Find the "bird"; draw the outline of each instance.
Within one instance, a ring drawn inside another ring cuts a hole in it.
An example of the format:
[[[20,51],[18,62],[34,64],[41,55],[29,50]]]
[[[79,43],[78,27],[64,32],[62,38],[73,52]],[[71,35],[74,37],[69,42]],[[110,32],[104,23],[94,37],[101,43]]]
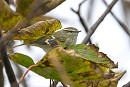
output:
[[[52,33],[53,34],[47,35],[45,36],[40,38],[37,40],[33,42],[29,43],[29,45],[36,46],[40,47],[41,48],[46,52],[47,52],[53,49],[54,47],[49,46],[46,42],[47,39],[53,39],[53,37],[57,40],[65,44],[67,48],[68,47],[70,46],[68,45],[75,44],[76,44],[78,33],[80,32],[82,32],[77,29],[73,27],[68,27],[66,28],[65,28],[56,32]]]

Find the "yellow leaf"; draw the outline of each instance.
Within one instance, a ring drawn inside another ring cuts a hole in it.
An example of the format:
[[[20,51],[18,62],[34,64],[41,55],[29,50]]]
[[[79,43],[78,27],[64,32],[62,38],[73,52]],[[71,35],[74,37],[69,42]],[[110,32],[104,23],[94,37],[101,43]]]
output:
[[[21,29],[19,32],[20,33],[13,37],[14,40],[24,40],[24,43],[29,43],[34,41],[46,35],[53,33],[57,30],[61,28],[61,24],[58,20],[54,19],[50,20],[44,21],[40,21],[26,28]]]

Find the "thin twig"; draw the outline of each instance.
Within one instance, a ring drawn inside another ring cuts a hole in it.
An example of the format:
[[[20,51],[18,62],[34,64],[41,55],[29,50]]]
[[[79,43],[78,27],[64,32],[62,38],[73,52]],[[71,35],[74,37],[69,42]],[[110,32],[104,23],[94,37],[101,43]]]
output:
[[[50,80],[50,87],[51,87],[51,78]]]
[[[0,44],[0,57],[2,58],[2,62],[5,68],[7,76],[8,76],[9,81],[11,85],[11,87],[18,87],[18,84],[15,77],[14,72],[11,65],[7,55],[7,53],[4,42],[3,42],[1,43]],[[0,27],[0,42],[3,38],[2,31]]]
[[[66,84],[62,83],[60,83],[64,86],[62,87],[68,87]]]
[[[51,87],[56,87],[58,83],[58,81],[52,80],[53,81],[51,85]]]
[[[25,45],[28,45],[26,44],[19,44],[21,45],[17,45],[6,50],[8,51],[12,50],[17,47]]]
[[[87,33],[88,31],[88,27],[85,22],[83,18],[82,18],[80,13],[81,7],[82,4],[86,1],[88,0],[84,0],[79,4],[78,11],[75,11],[72,7],[71,9],[73,12],[77,14],[80,20],[80,21],[84,28]]]
[[[87,25],[83,18],[82,18],[80,13],[81,7],[82,4],[86,1],[88,0],[84,0],[79,4],[78,11],[75,11],[72,7],[71,10],[78,15],[80,21],[86,32],[87,34],[89,30]],[[89,43],[90,41],[90,45],[92,43],[90,39]]]
[[[52,85],[50,86],[55,87],[56,87],[55,80],[52,80]]]
[[[127,26],[117,18],[115,14],[111,11],[110,12],[111,14],[119,24],[125,31],[130,37],[130,32]],[[108,5],[105,0],[103,0],[104,3],[107,7]]]
[[[84,44],[88,43],[89,40],[91,36],[94,32],[98,26],[103,20],[105,17],[110,11],[115,4],[118,0],[113,0],[109,6],[108,6],[106,10],[102,15],[96,22],[90,29],[87,35],[83,41],[82,43]]]

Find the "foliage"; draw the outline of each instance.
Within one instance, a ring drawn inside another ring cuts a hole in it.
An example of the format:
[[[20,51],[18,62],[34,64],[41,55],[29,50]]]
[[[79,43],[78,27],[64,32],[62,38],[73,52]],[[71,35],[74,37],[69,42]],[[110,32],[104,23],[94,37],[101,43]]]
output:
[[[111,59],[107,57],[107,55],[101,52],[98,52],[99,48],[92,44],[91,45],[79,44],[75,45],[75,44],[70,45],[68,49],[62,42],[56,40],[58,44],[55,48],[48,52],[46,54],[41,61],[40,61],[35,64],[32,59],[28,56],[20,53],[9,54],[11,60],[27,68],[33,65],[37,65],[35,67],[31,68],[32,71],[48,79],[52,79],[66,84],[71,86],[72,87],[102,87],[116,87],[116,86],[118,82],[125,72],[123,72],[117,73],[110,70],[118,67],[118,65],[114,63]],[[5,37],[9,38],[6,40],[23,40],[25,44],[26,43],[30,43],[35,41],[40,38],[53,33],[57,30],[61,28],[61,24],[58,19],[43,17],[42,15],[53,9],[65,0],[56,0],[58,1],[52,0],[17,0],[16,5],[16,12],[13,11],[5,1],[6,0],[0,0],[0,24],[2,29],[2,33],[4,37],[5,42],[6,42]],[[0,46],[4,46],[3,44]],[[1,45],[1,40],[0,43]],[[1,64],[1,59],[0,62]]]
[[[110,68],[114,68],[117,67],[112,60],[109,59],[105,54],[98,52],[98,48],[94,45],[90,45],[88,46],[83,44],[80,44],[76,45],[71,45],[68,50],[61,47],[57,47],[52,50],[46,54],[42,60],[37,63],[36,62],[37,66],[32,68],[31,70],[40,75],[48,79],[53,79],[70,85],[76,87],[82,87],[80,86],[86,87],[90,86],[93,87],[92,85],[96,85],[95,87],[116,87],[117,84],[119,79],[122,77],[122,73],[126,73],[124,72],[120,73],[120,74],[113,72]],[[15,54],[10,55],[11,60],[12,60],[21,65],[26,67],[27,68],[32,65],[34,65],[34,64],[33,60],[29,57],[25,55],[19,53],[15,53]],[[64,72],[67,72],[66,77],[70,79],[70,82],[71,80],[73,84],[70,83],[65,80],[67,79],[60,77],[63,76],[65,77]],[[59,67],[59,65],[63,65],[63,67]],[[117,76],[116,76],[117,74],[119,75]]]
[[[26,43],[29,43],[34,41],[48,34],[50,34],[61,28],[61,25],[59,21],[53,18],[49,18],[49,20],[43,19],[46,17],[43,17],[44,14],[53,9],[63,2],[65,0],[54,1],[56,0],[47,1],[49,0],[16,0],[16,12],[12,10],[6,2],[6,0],[0,0],[0,62],[2,57],[2,63],[0,65],[0,67],[1,71],[3,66],[1,66],[2,64],[7,67],[5,67],[7,76],[8,76],[11,87],[15,87],[18,85],[12,68],[8,58],[4,43],[6,43],[11,40],[23,40],[25,44]],[[1,81],[0,82],[0,84],[3,84]],[[37,20],[41,19],[40,20],[40,21]],[[4,48],[4,52],[3,50]]]
[[[5,31],[4,34],[5,37],[9,31],[15,33],[15,35],[11,35],[11,37],[15,37],[12,39],[23,40],[24,40],[28,38],[29,39],[24,42],[26,43],[31,41],[35,41],[35,40],[48,34],[50,34],[56,31],[56,30],[61,28],[60,22],[59,21],[54,19],[55,18],[49,18],[49,20],[45,20],[42,15],[54,8],[58,5],[64,1],[62,0],[55,2],[53,1],[51,2],[47,0],[27,0],[29,1],[23,0],[17,0],[16,4],[16,12],[13,11],[5,1],[6,0],[1,0],[0,7],[0,23],[3,31]],[[42,20],[38,21],[40,17],[40,20],[42,17]],[[16,32],[14,31],[19,31],[20,32]],[[33,38],[29,38],[32,37],[33,35]],[[39,9],[39,10],[36,9],[40,8]],[[46,9],[46,10],[44,9],[45,7]],[[34,25],[29,25],[32,24]],[[28,40],[31,39],[30,41]],[[23,4],[24,2],[24,6]],[[37,32],[37,36],[36,34]]]

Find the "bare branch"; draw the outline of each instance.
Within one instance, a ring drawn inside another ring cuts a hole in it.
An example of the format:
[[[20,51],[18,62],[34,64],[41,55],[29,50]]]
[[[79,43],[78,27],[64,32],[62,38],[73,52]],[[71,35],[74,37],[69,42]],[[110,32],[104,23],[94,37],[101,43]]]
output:
[[[9,60],[7,54],[4,42],[0,43],[0,56],[2,60],[2,62],[5,68],[7,76],[8,76],[9,81],[11,85],[11,87],[18,87],[18,83],[17,82],[12,68]],[[3,38],[2,31],[0,27],[0,42]]]
[[[4,87],[4,82],[3,71],[3,67],[1,57],[0,58],[0,87]]]
[[[84,20],[81,16],[80,12],[81,8],[81,5],[86,1],[88,0],[84,0],[79,4],[78,11],[75,11],[72,7],[71,9],[73,12],[77,14],[80,20],[80,21],[84,28],[87,33],[88,31],[88,27]]]
[[[91,36],[94,32],[98,26],[103,20],[105,17],[110,11],[115,4],[118,0],[113,0],[106,10],[102,15],[96,22],[90,29],[87,35],[83,41],[82,43],[84,44],[88,43],[89,40]]]
[[[75,11],[72,7],[71,10],[78,15],[80,21],[86,32],[87,34],[89,30],[87,25],[84,20],[81,16],[80,12],[81,8],[81,5],[86,1],[88,0],[84,0],[79,4],[78,11]],[[92,43],[90,39],[89,43],[90,41],[90,45]]]
[[[128,83],[122,86],[123,87],[130,87],[130,80]]]
[[[110,12],[111,14],[119,24],[125,31],[130,37],[130,32],[127,26],[117,18],[115,14],[111,11]],[[103,0],[104,4],[107,6],[108,6],[105,0]]]
[[[62,83],[60,83],[64,86],[62,87],[68,87],[66,84]]]
[[[56,87],[58,83],[58,81],[52,80],[52,85],[51,83],[50,87]]]

